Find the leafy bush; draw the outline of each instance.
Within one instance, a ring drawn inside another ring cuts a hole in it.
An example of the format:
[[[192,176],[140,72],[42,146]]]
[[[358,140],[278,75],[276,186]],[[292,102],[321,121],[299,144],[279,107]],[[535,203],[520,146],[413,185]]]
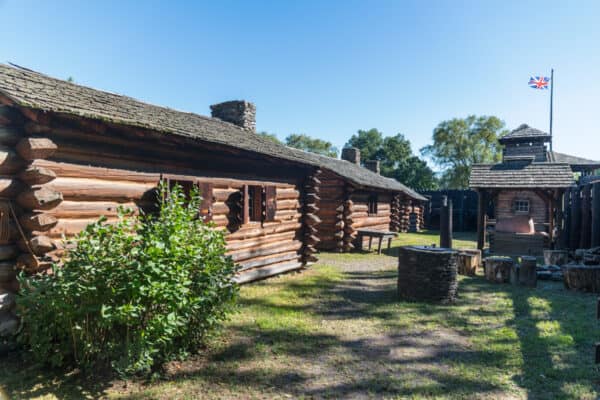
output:
[[[20,278],[22,289],[18,299],[18,309],[24,326],[19,339],[29,348],[36,359],[58,366],[77,366],[86,368],[110,365],[121,374],[144,373],[163,362],[184,356],[202,345],[206,338],[232,311],[237,294],[237,287],[231,280],[235,270],[232,260],[226,256],[223,234],[197,218],[200,198],[196,190],[186,198],[179,186],[169,190],[161,184],[159,210],[156,215],[135,216],[130,211],[120,210],[118,223],[108,224],[105,217],[90,225],[71,242],[72,247],[61,266],[54,266],[53,274]]]

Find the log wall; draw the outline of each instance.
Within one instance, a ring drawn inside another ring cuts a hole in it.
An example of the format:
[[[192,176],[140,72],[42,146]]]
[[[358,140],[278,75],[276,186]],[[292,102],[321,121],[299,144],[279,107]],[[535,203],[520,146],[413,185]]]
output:
[[[316,241],[312,240],[319,219],[302,217],[311,210],[315,214],[317,197],[314,188],[319,182],[309,169],[283,165],[276,169],[265,161],[240,154],[232,155],[201,145],[193,149],[171,143],[154,143],[143,138],[133,138],[121,132],[95,132],[73,121],[53,119],[32,121],[0,130],[0,140],[5,149],[0,155],[1,178],[0,192],[11,199],[17,210],[18,220],[24,232],[21,236],[12,224],[9,238],[6,234],[5,245],[16,248],[14,256],[7,251],[18,267],[34,272],[43,270],[64,253],[62,236],[71,237],[104,214],[110,222],[116,220],[118,206],[135,209],[151,206],[155,201],[155,189],[161,178],[211,184],[213,196],[211,221],[225,232],[228,252],[241,269],[237,279],[241,283],[300,268],[307,263],[313,261]],[[276,211],[271,221],[265,222],[232,223],[236,210],[232,206],[246,185],[270,186],[275,190]],[[313,243],[308,245],[305,238]]]
[[[362,191],[357,191],[351,194],[350,199],[353,204],[353,209],[351,214],[353,223],[352,226],[355,230],[364,229],[378,230],[385,231],[389,231],[391,220],[391,210],[393,194],[389,193],[378,193],[377,200],[377,214],[368,214],[368,199],[372,192]],[[363,245],[368,244],[368,238],[365,238]]]
[[[503,190],[498,195],[495,202],[496,217],[497,221],[503,219],[512,218],[518,215],[513,208],[515,199],[525,199],[530,201],[530,214],[536,225],[536,230],[542,231],[546,228],[545,224],[549,223],[548,205],[539,195],[532,191],[515,191]]]
[[[348,186],[343,179],[331,172],[327,171],[323,171],[319,178],[321,182],[320,185],[320,198],[318,215],[321,221],[318,230],[318,234],[320,241],[317,247],[321,250],[336,251],[343,251],[344,243],[344,203],[347,199],[346,191]]]

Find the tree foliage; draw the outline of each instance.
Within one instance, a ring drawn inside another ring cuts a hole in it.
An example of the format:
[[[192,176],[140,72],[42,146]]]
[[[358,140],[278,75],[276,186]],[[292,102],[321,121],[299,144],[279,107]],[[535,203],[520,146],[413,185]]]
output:
[[[472,115],[462,119],[457,118],[441,122],[433,131],[433,143],[421,149],[423,155],[431,157],[434,162],[445,170],[442,174],[441,180],[442,186],[446,188],[457,189],[467,188],[472,164],[496,162],[501,159],[501,146],[497,140],[507,132],[504,128],[504,122],[493,116],[476,116]]]
[[[261,132],[256,133],[266,139],[271,141],[275,143],[282,144],[282,143],[275,134],[269,133],[265,131],[261,131]]]
[[[198,218],[199,196],[196,190],[187,197],[178,186],[169,192],[161,184],[159,215],[136,216],[121,210],[118,222],[109,225],[104,218],[89,225],[69,244],[73,246],[62,265],[53,267],[53,274],[32,276],[20,275],[21,291],[17,302],[23,328],[19,338],[38,361],[58,366],[99,367],[110,365],[121,374],[147,372],[164,361],[181,357],[200,348],[209,333],[231,312],[238,289],[231,279],[235,271],[234,262],[227,256],[223,234]]]
[[[433,171],[428,167],[426,162],[420,159],[413,154],[410,141],[401,134],[384,138],[382,133],[376,129],[360,130],[348,140],[346,147],[356,147],[361,151],[361,161],[372,160],[379,160],[380,162],[382,175],[393,178],[416,190],[428,190],[437,188],[437,180]]]
[[[307,135],[303,134],[292,134],[286,137],[286,144],[287,146],[322,155],[332,157],[337,157],[338,149],[329,142],[321,139],[311,137]]]

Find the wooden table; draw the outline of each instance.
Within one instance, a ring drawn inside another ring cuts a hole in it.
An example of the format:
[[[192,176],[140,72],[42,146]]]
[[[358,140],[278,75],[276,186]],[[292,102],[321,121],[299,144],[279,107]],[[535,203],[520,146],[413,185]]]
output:
[[[373,238],[379,239],[378,248],[378,254],[381,254],[382,242],[384,239],[388,239],[388,251],[390,248],[392,239],[397,238],[397,232],[371,230],[365,229],[367,230],[358,230],[357,233],[358,249],[363,251],[363,241],[364,237],[369,237],[369,245],[368,250],[371,251]]]

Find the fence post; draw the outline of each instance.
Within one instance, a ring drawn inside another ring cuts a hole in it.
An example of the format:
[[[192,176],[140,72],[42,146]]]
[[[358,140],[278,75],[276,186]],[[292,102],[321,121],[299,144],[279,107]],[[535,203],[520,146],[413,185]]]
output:
[[[591,185],[585,185],[582,187],[581,210],[581,234],[579,248],[583,249],[587,249],[591,247]]]
[[[440,247],[445,248],[452,248],[452,231],[453,219],[452,200],[445,196],[444,195],[440,215]]]
[[[569,248],[573,250],[579,248],[581,233],[580,229],[581,225],[581,212],[580,208],[581,204],[580,192],[578,187],[573,187],[571,190],[571,212],[570,219],[571,219],[569,240]]]
[[[567,189],[564,193],[562,198],[563,222],[560,239],[560,248],[565,249],[569,248],[569,241],[571,218],[571,191]]]
[[[592,185],[592,212],[591,243],[591,247],[595,247],[600,246],[600,182],[597,182]]]

